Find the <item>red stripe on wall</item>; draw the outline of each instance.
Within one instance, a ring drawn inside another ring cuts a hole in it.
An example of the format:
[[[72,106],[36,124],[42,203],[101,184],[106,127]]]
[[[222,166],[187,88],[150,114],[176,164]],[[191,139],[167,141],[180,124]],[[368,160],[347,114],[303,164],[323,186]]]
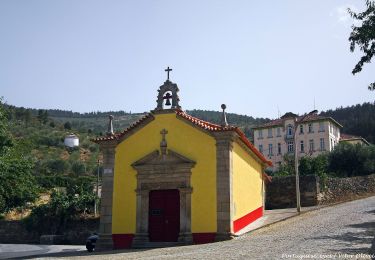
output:
[[[215,239],[216,233],[192,233],[193,239],[194,244],[200,244],[211,243],[215,241]]]
[[[253,211],[238,219],[234,221],[233,222],[233,227],[234,233],[238,232],[239,231],[257,219],[263,216],[263,207],[259,207],[259,208]]]
[[[134,236],[134,234],[112,234],[113,243],[114,249],[120,249],[131,248],[132,243]]]

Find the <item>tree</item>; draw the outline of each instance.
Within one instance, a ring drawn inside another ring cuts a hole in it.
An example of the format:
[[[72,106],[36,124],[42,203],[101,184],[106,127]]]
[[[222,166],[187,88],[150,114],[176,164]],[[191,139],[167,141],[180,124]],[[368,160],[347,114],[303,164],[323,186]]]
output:
[[[301,158],[300,161],[299,165],[299,169],[301,176],[306,175],[316,175],[320,177],[321,183],[325,186],[326,181],[327,177],[328,167],[328,158],[327,154],[320,154],[316,157],[310,157],[306,156]]]
[[[46,168],[48,174],[63,174],[68,168],[68,163],[65,161],[61,159],[57,158],[58,159],[51,159],[46,162],[44,167]]]
[[[64,129],[71,130],[72,127],[70,122],[68,120],[65,124],[64,122]]]
[[[24,221],[28,230],[38,231],[41,234],[61,234],[65,230],[67,225],[71,220],[79,218],[82,213],[85,214],[93,211],[94,203],[97,198],[93,191],[92,184],[82,179],[80,183],[68,186],[66,193],[60,193],[54,192],[51,196],[51,200],[46,204],[40,205],[34,208],[29,217],[27,217]]]
[[[46,124],[48,121],[48,114],[47,110],[44,110],[44,111],[40,109],[39,111],[38,109],[38,115],[37,117],[40,122],[41,123]]]
[[[0,100],[0,156],[4,154],[9,147],[13,146],[13,140],[8,130],[8,126],[7,122],[6,111],[4,108],[1,97]]]
[[[350,51],[353,53],[357,44],[360,50],[364,53],[359,62],[357,63],[352,71],[353,75],[354,75],[361,71],[364,63],[370,63],[372,58],[375,53],[375,2],[370,0],[366,0],[366,4],[367,8],[364,12],[360,12],[356,13],[352,10],[348,9],[349,14],[355,19],[362,23],[358,26],[352,26],[352,31],[349,38],[350,46]],[[375,90],[375,81],[368,86],[369,90]]]
[[[81,176],[80,175],[85,173],[85,167],[84,163],[83,163],[79,161],[76,161],[72,163],[71,169],[73,173],[77,176]]]
[[[33,162],[24,155],[29,153],[19,142],[14,141],[8,130],[7,120],[5,116],[6,111],[0,99],[0,213],[4,213],[16,207],[24,207],[28,202],[32,202],[38,197],[38,186],[32,172]]]
[[[33,166],[31,161],[26,159],[18,158],[11,158],[14,156],[2,156],[0,159],[0,213],[3,213],[17,207],[21,207],[25,206],[29,202],[33,202],[38,196],[38,186],[35,178],[32,173]]]
[[[356,176],[367,175],[375,173],[375,146],[371,145],[369,146],[365,146],[358,144],[354,145],[347,143],[339,143],[332,152],[328,155],[328,170],[332,173],[338,177],[351,177]]]

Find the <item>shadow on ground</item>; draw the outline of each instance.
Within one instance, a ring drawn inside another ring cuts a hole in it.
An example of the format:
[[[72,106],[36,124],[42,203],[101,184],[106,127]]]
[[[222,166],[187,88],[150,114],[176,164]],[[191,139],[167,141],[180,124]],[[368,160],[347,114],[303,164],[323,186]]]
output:
[[[105,255],[106,256],[120,254],[137,252],[141,252],[151,250],[157,248],[144,248],[140,249],[127,249],[115,250],[91,252],[91,253],[87,251],[71,251],[71,249],[64,251],[56,253],[50,253],[38,254],[27,256],[11,258],[14,259],[33,259],[38,257],[41,258],[47,258],[45,257],[51,258],[66,257],[95,256]],[[183,245],[186,246],[193,246],[191,245]]]
[[[339,235],[329,236],[323,236],[314,238],[314,239],[321,240],[327,239],[328,240],[335,240],[339,242],[343,242],[347,244],[346,248],[341,250],[332,250],[332,253],[348,254],[352,255],[361,254],[375,254],[375,220],[370,222],[366,222],[357,224],[348,225],[347,228],[356,229],[352,232],[347,232],[343,234]],[[375,210],[371,210],[364,213],[375,215]]]

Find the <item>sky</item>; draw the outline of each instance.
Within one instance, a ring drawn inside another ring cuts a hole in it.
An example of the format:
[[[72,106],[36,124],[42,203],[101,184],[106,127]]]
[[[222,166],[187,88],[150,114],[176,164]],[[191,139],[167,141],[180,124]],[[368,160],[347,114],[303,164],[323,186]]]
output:
[[[353,21],[345,10],[349,7],[358,11],[365,10],[364,0],[257,1],[221,0],[208,1],[190,0],[186,1],[160,0],[115,1],[75,0],[45,1],[33,0],[0,0],[0,94],[7,103],[22,107],[60,109],[81,112],[120,110],[135,112],[150,111],[156,107],[157,90],[166,80],[165,68],[171,67],[170,79],[179,86],[180,105],[185,109],[219,110],[222,103],[226,104],[228,112],[260,117],[276,118],[289,111],[300,114],[316,109],[320,111],[367,102],[375,102],[375,92],[367,89],[368,84],[375,80],[375,64],[366,64],[362,72],[354,76],[350,73],[360,56],[360,52],[350,53],[348,39]]]

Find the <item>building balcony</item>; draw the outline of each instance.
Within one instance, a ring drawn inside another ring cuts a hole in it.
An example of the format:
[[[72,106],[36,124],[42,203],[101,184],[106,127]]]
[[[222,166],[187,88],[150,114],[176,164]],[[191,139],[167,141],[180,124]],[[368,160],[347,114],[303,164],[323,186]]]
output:
[[[294,135],[286,135],[285,138],[285,140],[293,140],[294,139]]]

